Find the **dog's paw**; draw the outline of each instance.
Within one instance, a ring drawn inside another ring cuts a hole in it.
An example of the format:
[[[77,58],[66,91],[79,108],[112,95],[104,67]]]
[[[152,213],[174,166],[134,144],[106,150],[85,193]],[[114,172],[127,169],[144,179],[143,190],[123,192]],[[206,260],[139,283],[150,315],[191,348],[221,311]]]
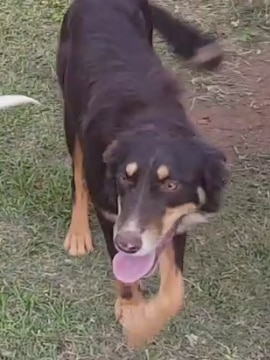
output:
[[[116,306],[116,315],[119,322],[122,326],[124,334],[126,338],[128,346],[134,349],[139,348],[150,342],[154,337],[156,335],[160,332],[161,328],[160,324],[156,323],[155,319],[158,318],[152,316],[148,317],[148,303],[143,298],[140,302],[124,303],[119,302]]]
[[[125,317],[132,313],[140,304],[144,304],[145,300],[139,290],[136,293],[134,298],[128,300],[120,297],[117,298],[115,304],[115,315],[116,321],[122,322],[123,316]]]
[[[208,70],[213,70],[219,66],[223,58],[223,52],[221,48],[217,42],[212,42],[208,44],[197,49],[197,51],[195,55],[191,60],[194,65],[200,68],[202,68]]]
[[[93,251],[93,246],[91,234],[90,230],[89,230],[84,233],[77,233],[73,231],[70,229],[67,235],[64,243],[64,247],[67,252],[72,256],[81,256],[87,253],[89,253]]]

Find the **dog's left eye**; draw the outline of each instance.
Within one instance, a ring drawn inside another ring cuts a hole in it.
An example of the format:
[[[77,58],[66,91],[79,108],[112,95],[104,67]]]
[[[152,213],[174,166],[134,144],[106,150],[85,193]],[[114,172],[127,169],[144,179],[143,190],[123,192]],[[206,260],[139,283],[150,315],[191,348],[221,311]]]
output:
[[[168,192],[172,192],[178,190],[180,185],[177,181],[168,179],[169,180],[165,180],[161,185],[162,192],[163,191]]]

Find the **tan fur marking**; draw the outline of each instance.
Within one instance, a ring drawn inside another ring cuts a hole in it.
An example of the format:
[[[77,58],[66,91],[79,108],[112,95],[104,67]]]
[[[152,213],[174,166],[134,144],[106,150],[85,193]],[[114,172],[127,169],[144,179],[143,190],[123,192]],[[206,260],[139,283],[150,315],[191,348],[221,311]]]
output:
[[[197,190],[198,197],[199,199],[200,205],[204,205],[206,201],[206,194],[202,187],[198,187]]]
[[[133,163],[129,163],[126,167],[126,171],[127,175],[131,177],[132,176],[137,172],[138,168],[138,164],[135,162],[131,162]]]
[[[109,162],[111,157],[113,153],[117,148],[118,144],[118,141],[117,140],[113,140],[107,147],[103,154],[103,160],[106,164],[107,163]]]
[[[89,196],[87,188],[85,182],[84,178],[83,161],[83,156],[81,147],[77,138],[75,144],[73,157],[74,167],[74,182],[75,186],[74,199],[72,210],[72,215],[69,230],[64,243],[64,247],[69,254],[75,256],[79,256],[92,251],[93,249],[91,234],[88,219],[88,208]]]
[[[123,327],[124,332],[131,347],[138,347],[152,340],[163,328],[169,320],[179,312],[183,305],[184,289],[183,277],[179,269],[176,267],[174,259],[174,251],[171,244],[164,251],[160,257],[160,286],[158,294],[153,298],[147,301],[143,300],[135,303],[128,302],[130,303],[121,304],[120,316],[119,320]]]
[[[161,165],[157,170],[157,175],[159,179],[159,180],[163,180],[167,178],[169,175],[169,168],[165,165]]]
[[[186,215],[193,213],[196,211],[196,205],[193,203],[187,203],[174,208],[167,208],[162,220],[162,235],[165,235],[167,231],[171,229],[171,228],[178,219],[183,216]]]
[[[108,211],[104,210],[100,208],[100,212],[101,212],[105,219],[113,223],[115,223],[117,218],[117,214],[112,213]]]
[[[119,195],[117,198],[118,213],[119,216],[120,214],[122,209],[121,208],[121,199]]]

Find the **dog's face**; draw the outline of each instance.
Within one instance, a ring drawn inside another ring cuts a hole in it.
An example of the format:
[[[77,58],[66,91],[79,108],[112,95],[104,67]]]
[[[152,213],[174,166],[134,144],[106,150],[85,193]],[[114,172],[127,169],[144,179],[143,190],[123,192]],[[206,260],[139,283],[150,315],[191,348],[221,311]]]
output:
[[[149,137],[149,134],[138,137],[117,141],[108,148],[104,158],[107,163],[109,180],[113,180],[115,192],[113,196],[117,198],[118,206],[118,213],[114,229],[114,240],[116,248],[124,252],[140,256],[147,254],[153,251],[168,233],[186,231],[189,226],[195,223],[204,222],[206,214],[214,213],[219,209],[222,193],[226,180],[225,158],[223,154],[196,138],[166,139]]]

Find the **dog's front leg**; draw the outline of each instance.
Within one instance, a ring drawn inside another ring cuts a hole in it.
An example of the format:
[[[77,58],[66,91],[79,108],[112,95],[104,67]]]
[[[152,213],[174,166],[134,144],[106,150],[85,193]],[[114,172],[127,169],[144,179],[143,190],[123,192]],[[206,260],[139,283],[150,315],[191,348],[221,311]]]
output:
[[[136,282],[132,284],[125,284],[117,280],[115,282],[117,298],[116,297],[115,308],[115,315],[117,320],[121,322],[122,317],[123,313],[127,308],[131,308],[136,307],[141,303],[144,303],[144,301],[141,290],[140,283]]]
[[[163,251],[160,257],[160,286],[158,294],[151,299],[146,301],[142,299],[133,301],[121,302],[120,322],[122,325],[128,341],[129,345],[133,347],[141,346],[143,343],[151,341],[155,335],[159,333],[172,317],[173,317],[179,312],[183,305],[184,291],[184,285],[181,271],[175,262],[175,252],[173,248],[173,243]]]
[[[76,256],[83,255],[93,250],[92,238],[88,219],[89,195],[84,175],[83,162],[83,155],[80,143],[78,139],[75,139],[74,151],[72,155],[73,169],[73,201],[71,221],[69,229],[64,244],[66,251],[68,251],[70,255]]]

